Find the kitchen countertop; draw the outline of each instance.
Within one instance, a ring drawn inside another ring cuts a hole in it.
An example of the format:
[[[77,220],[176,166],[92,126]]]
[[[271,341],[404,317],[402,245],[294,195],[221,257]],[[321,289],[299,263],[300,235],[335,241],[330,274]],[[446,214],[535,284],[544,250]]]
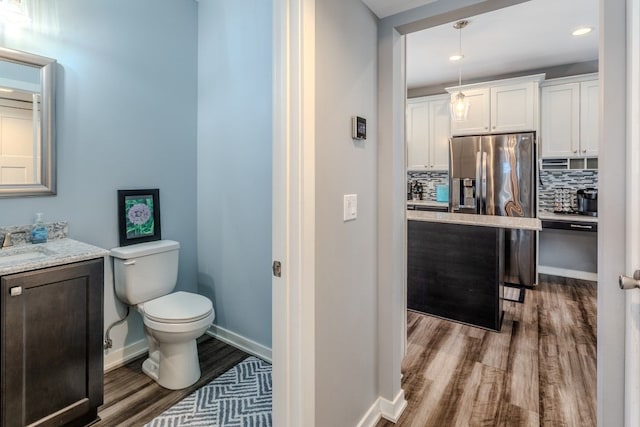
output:
[[[544,211],[539,211],[538,216],[539,220],[557,221],[574,222],[597,223],[599,218],[585,215],[573,214],[557,214],[552,212]]]
[[[448,202],[440,202],[429,200],[407,200],[407,205],[416,205],[434,207],[441,207],[448,208],[449,204]]]
[[[76,262],[103,257],[109,255],[109,251],[95,246],[67,238],[50,240],[46,243],[40,244],[23,244],[3,249],[0,249],[0,276],[27,271],[34,270]]]
[[[482,215],[442,212],[415,211],[407,211],[407,220],[443,223],[489,227],[511,229],[534,230],[542,230],[541,221],[536,218],[509,217],[499,216]]]

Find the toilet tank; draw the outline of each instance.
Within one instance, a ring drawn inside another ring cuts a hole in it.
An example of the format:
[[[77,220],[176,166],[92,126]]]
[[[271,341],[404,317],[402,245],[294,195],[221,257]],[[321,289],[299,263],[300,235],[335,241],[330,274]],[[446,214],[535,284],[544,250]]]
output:
[[[109,252],[114,260],[114,278],[116,294],[121,301],[129,305],[135,305],[171,293],[175,287],[177,282],[179,253],[180,244],[176,241],[166,240],[155,241],[114,248]]]

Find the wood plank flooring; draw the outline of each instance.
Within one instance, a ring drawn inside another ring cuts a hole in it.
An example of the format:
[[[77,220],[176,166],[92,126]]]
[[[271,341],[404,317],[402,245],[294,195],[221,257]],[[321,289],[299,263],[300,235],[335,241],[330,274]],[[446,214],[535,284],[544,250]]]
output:
[[[541,275],[539,287],[527,290],[524,304],[504,301],[505,314],[501,333],[496,333],[412,312],[408,312],[408,349],[403,364],[403,388],[409,405],[396,425],[401,427],[494,426],[596,426],[596,283],[552,276]],[[376,427],[389,427],[395,425],[382,419]]]
[[[202,375],[197,383],[186,389],[175,391],[164,389],[143,373],[141,367],[146,355],[112,371],[106,373],[104,381],[104,403],[98,411],[101,421],[92,425],[103,427],[125,426],[130,427],[143,425],[197,389],[205,385],[250,355],[220,341],[205,335],[198,342],[198,346]]]

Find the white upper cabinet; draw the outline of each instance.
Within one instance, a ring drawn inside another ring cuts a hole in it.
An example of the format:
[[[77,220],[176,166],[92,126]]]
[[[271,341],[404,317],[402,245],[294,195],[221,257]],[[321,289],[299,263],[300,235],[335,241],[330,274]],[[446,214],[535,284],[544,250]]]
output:
[[[451,135],[469,135],[529,131],[534,131],[538,130],[539,82],[544,78],[544,74],[484,83],[446,89],[453,99],[460,89],[469,101],[469,109],[467,121],[451,121]]]
[[[580,141],[581,153],[585,156],[597,156],[599,147],[598,135],[599,135],[599,80],[584,81],[580,85]]]
[[[543,158],[576,157],[597,156],[598,152],[599,92],[599,84],[596,76],[590,76],[588,81],[580,78],[549,80],[541,90],[541,145]]]
[[[407,169],[412,170],[448,170],[449,148],[450,116],[448,95],[433,96],[409,99],[407,103],[407,133]]]
[[[475,89],[461,89],[469,103],[469,109],[467,119],[463,121],[451,120],[451,135],[475,135],[489,132],[490,120],[490,89],[486,88],[479,88]],[[458,91],[451,93],[450,102],[454,101]]]
[[[532,131],[537,129],[537,116],[536,112],[538,104],[538,84],[532,82],[511,85],[499,86],[491,88],[491,132],[501,133],[521,131]]]

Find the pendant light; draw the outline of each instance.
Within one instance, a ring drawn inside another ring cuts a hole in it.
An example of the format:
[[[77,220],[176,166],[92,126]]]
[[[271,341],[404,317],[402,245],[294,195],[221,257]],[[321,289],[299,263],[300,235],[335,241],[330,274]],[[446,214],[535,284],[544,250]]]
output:
[[[470,105],[468,100],[460,89],[462,85],[461,74],[461,65],[459,65],[459,77],[458,92],[452,99],[450,106],[452,120],[459,121],[463,121],[467,119]],[[462,20],[455,23],[453,27],[459,31],[459,49],[457,57],[460,62],[464,56],[462,52],[462,29],[468,25],[468,20]]]

